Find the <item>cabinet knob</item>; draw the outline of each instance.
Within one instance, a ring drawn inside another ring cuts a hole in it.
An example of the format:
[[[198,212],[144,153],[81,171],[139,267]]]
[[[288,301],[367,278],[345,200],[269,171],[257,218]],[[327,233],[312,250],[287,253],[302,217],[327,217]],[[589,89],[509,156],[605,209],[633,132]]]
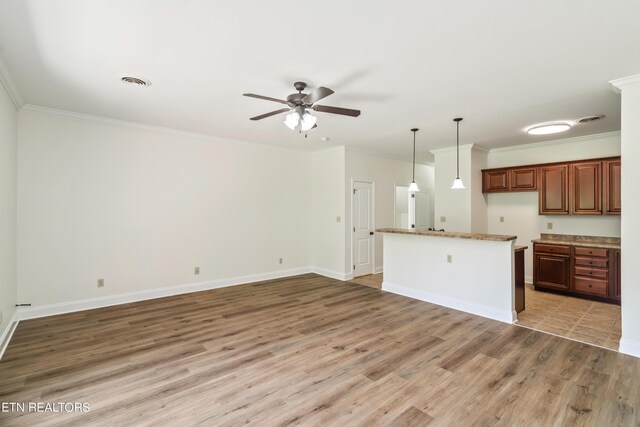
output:
[[[591,260],[589,263],[590,265],[594,263],[592,262]]]
[[[594,273],[591,271],[588,273],[592,275]]]
[[[589,288],[592,288],[592,285],[589,285]]]

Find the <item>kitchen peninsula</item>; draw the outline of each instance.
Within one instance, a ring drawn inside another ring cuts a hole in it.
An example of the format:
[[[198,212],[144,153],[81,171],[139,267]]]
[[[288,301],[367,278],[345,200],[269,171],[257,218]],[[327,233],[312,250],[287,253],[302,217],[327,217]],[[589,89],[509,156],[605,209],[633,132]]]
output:
[[[516,320],[514,283],[515,265],[514,247],[516,236],[488,234],[383,228],[376,231],[384,234],[383,264],[384,272],[383,290],[508,323]]]

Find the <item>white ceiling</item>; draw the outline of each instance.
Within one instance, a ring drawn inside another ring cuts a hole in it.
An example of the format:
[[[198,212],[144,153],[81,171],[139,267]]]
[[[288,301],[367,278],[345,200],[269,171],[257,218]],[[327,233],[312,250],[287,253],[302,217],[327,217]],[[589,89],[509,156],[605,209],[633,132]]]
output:
[[[538,122],[575,119],[592,114],[606,114],[607,118],[597,123],[576,126],[561,138],[620,130],[620,99],[609,89],[608,80],[640,73],[640,3],[636,0],[548,0],[526,1],[500,0],[444,2],[440,1],[326,0],[322,1],[88,0],[0,0],[0,50],[25,103],[252,142],[302,149],[312,149],[340,143],[397,157],[411,156],[411,127],[419,127],[418,152],[455,145],[454,117],[462,115],[461,144],[473,142],[491,148],[555,139],[529,136],[522,129]],[[331,88],[337,92],[319,103],[363,110],[359,119],[318,113],[318,127],[307,139],[286,129],[283,115],[252,122],[247,118],[281,108],[280,104],[243,97],[241,93],[252,92],[282,99],[294,91],[292,85],[297,79]],[[150,88],[130,87],[117,81],[120,74],[142,76],[153,82]],[[331,137],[330,143],[320,142],[321,135]]]

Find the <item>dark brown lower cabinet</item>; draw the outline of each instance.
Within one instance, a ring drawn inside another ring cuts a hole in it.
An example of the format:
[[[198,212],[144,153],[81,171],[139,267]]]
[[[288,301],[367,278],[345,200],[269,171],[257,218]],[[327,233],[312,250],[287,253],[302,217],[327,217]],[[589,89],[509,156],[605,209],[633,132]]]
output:
[[[614,271],[613,278],[613,284],[611,287],[611,298],[615,299],[619,301],[621,300],[621,254],[620,250],[612,250],[613,255],[612,256],[613,260],[612,262]]]
[[[570,258],[569,256],[540,253],[534,253],[534,283],[536,287],[540,287],[563,290],[570,290]]]
[[[609,302],[620,303],[620,251],[606,248],[576,247],[567,245],[541,244],[535,243],[534,248],[534,285],[536,289],[559,291],[563,293]]]

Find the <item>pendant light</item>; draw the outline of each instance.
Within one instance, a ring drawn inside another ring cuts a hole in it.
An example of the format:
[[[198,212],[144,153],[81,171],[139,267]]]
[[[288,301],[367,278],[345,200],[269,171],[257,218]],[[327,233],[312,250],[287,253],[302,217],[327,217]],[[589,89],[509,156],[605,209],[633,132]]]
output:
[[[412,128],[411,130],[413,133],[413,170],[412,181],[408,189],[408,191],[414,193],[419,191],[419,189],[415,181],[415,144],[416,132],[420,129],[416,128]]]
[[[453,121],[456,122],[457,133],[456,140],[456,156],[457,170],[456,177],[451,188],[452,189],[466,189],[462,181],[459,176],[459,124],[464,118],[454,118]]]

